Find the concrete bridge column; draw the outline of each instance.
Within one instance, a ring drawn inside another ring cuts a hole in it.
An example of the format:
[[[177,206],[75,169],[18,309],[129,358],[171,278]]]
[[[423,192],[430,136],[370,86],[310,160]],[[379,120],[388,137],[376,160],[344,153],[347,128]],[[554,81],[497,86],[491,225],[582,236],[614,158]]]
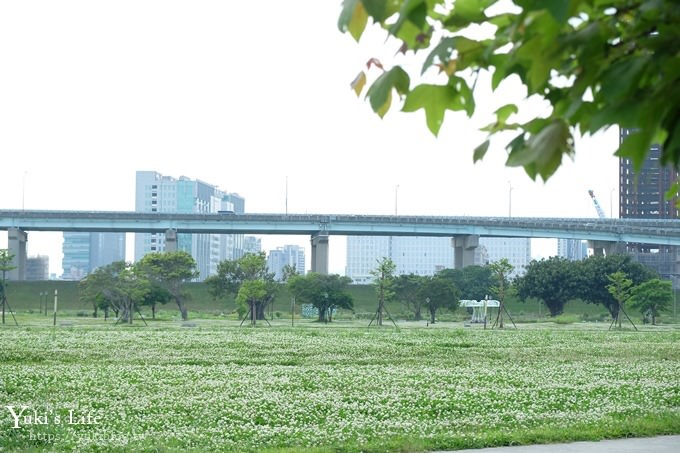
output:
[[[8,228],[8,251],[10,255],[14,255],[11,265],[16,267],[7,273],[7,280],[21,281],[25,280],[26,265],[27,257],[26,249],[27,233],[18,228]]]
[[[473,265],[474,263],[475,250],[479,244],[479,235],[467,235],[465,236],[457,236],[452,239],[452,245],[454,248],[454,268],[457,269],[468,266]]]
[[[623,242],[605,241],[601,241],[598,240],[594,241],[588,241],[588,247],[593,249],[593,254],[597,256],[602,256],[604,255],[609,256],[615,254],[621,254],[626,252],[626,244]]]
[[[328,274],[329,260],[329,237],[327,233],[320,232],[311,237],[311,271],[320,274]]]
[[[177,231],[174,229],[169,229],[165,231],[165,252],[175,252],[178,250],[177,237]]]

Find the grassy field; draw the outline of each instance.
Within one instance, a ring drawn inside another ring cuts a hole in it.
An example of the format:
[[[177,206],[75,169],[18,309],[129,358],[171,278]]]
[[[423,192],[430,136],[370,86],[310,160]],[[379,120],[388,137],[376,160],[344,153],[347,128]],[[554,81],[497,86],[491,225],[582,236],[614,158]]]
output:
[[[160,321],[124,326],[89,318],[63,318],[54,330],[48,317],[19,313],[20,327],[0,326],[0,451],[381,451],[419,451],[680,433],[680,331],[674,326],[607,332],[607,324],[525,324],[518,329],[488,330],[452,322],[423,328],[421,323],[401,322],[399,327],[366,328],[366,322],[342,321],[328,325],[299,320],[294,329],[282,320],[239,329],[237,320],[199,319],[190,322]]]

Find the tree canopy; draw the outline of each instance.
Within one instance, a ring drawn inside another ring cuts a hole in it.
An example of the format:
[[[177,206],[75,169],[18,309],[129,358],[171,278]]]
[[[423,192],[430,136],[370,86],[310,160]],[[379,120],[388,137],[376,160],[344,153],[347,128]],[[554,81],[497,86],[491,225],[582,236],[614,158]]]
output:
[[[199,274],[194,258],[187,251],[177,251],[175,252],[159,252],[146,254],[136,265],[137,270],[143,274],[151,283],[159,285],[167,291],[175,301],[181,314],[182,320],[188,320],[188,311],[185,304],[185,300],[187,296],[182,287],[185,283],[197,278]]]
[[[484,72],[490,73],[491,89],[495,91],[508,79],[518,79],[525,87],[527,97],[539,100],[549,107],[548,112],[519,122],[513,115],[521,113],[517,104],[501,105],[495,112],[495,121],[482,129],[489,137],[473,151],[474,162],[482,159],[489,148],[490,142],[507,132],[513,137],[506,145],[508,166],[522,166],[531,178],[547,180],[560,166],[564,156],[574,156],[574,134],[588,135],[615,126],[634,130],[618,148],[617,155],[630,158],[639,168],[653,143],[662,144],[661,163],[680,167],[680,49],[680,2],[674,0],[432,0],[344,0],[338,22],[339,29],[359,41],[370,22],[394,39],[393,53],[402,54],[403,63],[392,65],[372,57],[367,64],[368,69],[377,68],[379,74],[364,93],[373,110],[383,117],[391,107],[393,93],[402,99],[401,111],[409,112],[424,109],[427,126],[435,136],[439,133],[446,111],[464,111],[470,118],[476,110],[479,75]],[[367,73],[362,71],[351,84],[358,96],[363,93],[368,81]],[[415,63],[420,65],[420,73],[412,74],[406,70]]]
[[[650,318],[652,325],[656,325],[656,320],[660,313],[664,311],[669,311],[674,299],[672,285],[671,281],[655,278],[642,283],[636,287],[632,288],[630,302],[631,307],[637,310],[645,316],[645,318]]]
[[[353,309],[353,300],[346,287],[351,283],[351,279],[345,276],[341,276],[337,274],[330,274],[328,275],[311,272],[306,275],[295,275],[291,277],[287,284],[292,295],[301,302],[311,304],[318,309],[318,320],[321,322],[327,322],[332,321],[332,314],[334,309],[338,308]]]
[[[205,281],[209,288],[209,292],[216,300],[228,295],[233,294],[239,310],[239,315],[245,314],[247,309],[255,310],[254,316],[256,320],[264,320],[266,308],[272,303],[279,288],[278,284],[274,278],[275,274],[268,271],[265,253],[247,253],[236,260],[225,260],[218,263],[217,274],[207,277]],[[247,282],[260,281],[261,283],[255,284],[249,283],[243,294],[239,297],[242,286]],[[264,294],[259,290],[264,288]]]
[[[518,296],[522,299],[533,297],[541,299],[550,311],[551,316],[556,316],[562,313],[565,305],[568,301],[577,297],[578,291],[578,279],[576,275],[576,266],[570,261],[562,257],[551,257],[547,259],[534,260],[529,263],[523,276],[516,279],[515,284]]]

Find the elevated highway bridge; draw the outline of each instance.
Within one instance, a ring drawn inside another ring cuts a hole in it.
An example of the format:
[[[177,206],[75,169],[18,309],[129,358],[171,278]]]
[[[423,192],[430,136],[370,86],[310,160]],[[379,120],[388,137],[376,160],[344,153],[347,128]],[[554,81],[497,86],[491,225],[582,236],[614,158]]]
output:
[[[27,234],[31,231],[53,231],[166,233],[166,250],[176,250],[176,233],[310,235],[312,247],[312,271],[328,273],[328,237],[332,235],[345,236],[355,235],[400,236],[434,236],[451,237],[455,253],[455,267],[461,267],[470,264],[480,237],[554,238],[587,240],[596,253],[610,253],[627,243],[639,243],[666,246],[680,246],[680,220],[577,218],[471,217],[463,216],[397,216],[330,214],[193,214],[102,211],[0,210],[0,230],[8,230],[8,244],[17,264],[16,276],[23,275],[20,267],[25,266]]]

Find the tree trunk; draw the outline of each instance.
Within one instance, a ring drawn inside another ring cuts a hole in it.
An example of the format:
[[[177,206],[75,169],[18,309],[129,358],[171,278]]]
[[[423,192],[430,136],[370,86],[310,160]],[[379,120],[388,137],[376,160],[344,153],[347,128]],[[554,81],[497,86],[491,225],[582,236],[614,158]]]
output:
[[[436,313],[436,309],[430,309],[430,324],[434,324],[436,321],[436,316],[435,318]]]
[[[253,326],[257,325],[256,324],[257,316],[257,305],[255,302],[251,302],[250,310],[251,324]]]
[[[94,308],[93,317],[96,318],[98,317],[98,308],[96,304],[95,304],[93,308]]]
[[[176,297],[178,298],[175,298],[178,308],[181,314],[181,317],[183,321],[187,321],[188,319],[188,313],[186,307],[181,299],[182,298]]]
[[[104,308],[104,312],[105,320],[106,322],[108,318],[108,313],[109,309],[108,306]]]
[[[267,305],[266,303],[262,302],[259,303],[255,302],[254,305],[257,320],[265,320],[266,309]]]
[[[502,300],[499,305],[499,328],[504,328],[503,317],[504,304]]]
[[[152,309],[152,319],[154,319],[155,321],[156,305],[155,303],[152,303],[151,307]]]
[[[421,321],[422,319],[421,309],[420,306],[417,306],[415,309],[415,320],[417,321]]]

